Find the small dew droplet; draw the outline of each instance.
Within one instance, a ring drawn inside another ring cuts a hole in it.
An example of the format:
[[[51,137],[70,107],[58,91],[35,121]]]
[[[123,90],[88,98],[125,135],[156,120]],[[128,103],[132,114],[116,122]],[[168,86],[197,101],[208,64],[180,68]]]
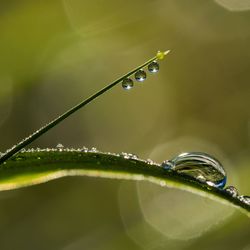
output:
[[[58,143],[56,147],[60,152],[63,151],[64,147],[60,142],[59,145]]]
[[[128,90],[130,90],[133,86],[133,80],[129,78],[125,78],[124,80],[123,78],[122,85],[123,89]]]
[[[223,188],[226,183],[226,174],[224,169],[220,162],[211,156],[207,154],[198,152],[193,152],[189,153],[185,153],[181,154],[174,158],[170,161],[166,161],[162,163],[162,167],[169,170],[170,169],[180,174],[189,176],[201,183],[206,183],[207,185],[219,188]]]
[[[161,166],[165,169],[168,170],[170,170],[174,168],[174,163],[173,162],[169,160],[164,160],[166,161],[162,162]]]
[[[227,186],[224,190],[233,197],[236,198],[238,195],[238,190],[233,186]]]
[[[94,153],[98,152],[97,148],[93,147],[88,151]]]
[[[81,151],[87,153],[88,152],[88,148],[84,146],[81,148]]]
[[[136,81],[141,82],[145,80],[146,78],[146,72],[143,70],[139,70],[135,73],[135,77]]]
[[[240,195],[242,196],[238,196],[238,199],[242,202],[250,206],[250,196],[246,196]]]
[[[154,165],[155,163],[152,159],[148,159],[147,158],[146,163],[150,165]]]
[[[151,73],[157,73],[158,72],[160,67],[159,66],[158,62],[156,61],[151,62],[148,66],[148,71]]]
[[[137,154],[136,156],[135,154],[122,152],[120,155],[121,156],[125,159],[132,159],[137,160],[138,158]]]

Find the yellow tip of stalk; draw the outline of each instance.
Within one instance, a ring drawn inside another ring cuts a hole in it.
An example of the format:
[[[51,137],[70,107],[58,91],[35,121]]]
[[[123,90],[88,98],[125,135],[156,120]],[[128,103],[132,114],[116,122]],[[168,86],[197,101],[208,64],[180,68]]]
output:
[[[156,55],[156,58],[160,60],[164,59],[164,57],[171,51],[169,50],[168,50],[164,52],[158,51]]]

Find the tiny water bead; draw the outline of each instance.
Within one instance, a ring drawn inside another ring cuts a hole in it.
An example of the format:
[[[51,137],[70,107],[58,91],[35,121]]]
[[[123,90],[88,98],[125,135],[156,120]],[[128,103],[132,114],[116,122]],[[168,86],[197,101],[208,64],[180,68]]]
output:
[[[148,65],[148,71],[151,73],[157,73],[158,72],[160,67],[159,66],[158,62],[156,61],[154,61]]]
[[[98,152],[97,148],[93,147],[88,151],[92,153],[97,153]]]
[[[125,159],[130,159],[137,160],[138,158],[139,157],[135,154],[123,152],[119,155]]]
[[[147,76],[146,77],[146,72],[143,70],[141,69],[136,72],[134,78],[135,76],[136,81],[141,82],[145,80]]]
[[[58,151],[63,151],[64,147],[61,143],[60,143],[56,145],[56,149],[60,150]]]
[[[250,207],[250,196],[246,196],[242,195],[237,197],[239,198],[238,199],[245,204],[249,205]]]
[[[84,146],[80,149],[81,151],[82,152],[86,152],[84,153],[88,152],[88,148]]]
[[[220,162],[211,156],[205,153],[197,152],[193,152],[189,153],[185,153],[181,154],[169,161],[164,161],[161,166],[165,169],[174,171],[180,174],[189,176],[201,183],[206,183],[207,185],[219,188],[223,188],[226,183],[226,174],[224,169]]]
[[[129,78],[125,78],[122,82],[122,85],[123,89],[128,90],[132,88],[133,86],[133,80]]]
[[[224,190],[233,197],[236,198],[238,195],[238,190],[233,186],[229,186],[224,189]]]

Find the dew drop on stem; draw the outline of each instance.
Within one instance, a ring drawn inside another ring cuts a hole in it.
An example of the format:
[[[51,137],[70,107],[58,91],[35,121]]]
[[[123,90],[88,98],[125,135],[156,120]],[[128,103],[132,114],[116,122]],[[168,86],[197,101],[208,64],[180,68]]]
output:
[[[157,73],[158,72],[160,67],[159,66],[158,62],[156,61],[154,61],[148,65],[148,71],[151,73]]]
[[[63,151],[64,147],[60,142],[59,145],[58,143],[56,147],[60,152]]]
[[[134,78],[135,76],[136,81],[141,82],[142,82],[146,79],[147,75],[146,77],[146,72],[145,71],[141,69],[142,70],[139,70],[136,72]]]
[[[245,204],[249,205],[250,207],[250,196],[246,196],[242,195],[237,197],[239,198],[238,199]]]
[[[226,181],[226,173],[221,163],[217,160],[211,156],[205,153],[197,152],[192,152],[190,153],[185,153],[181,154],[174,158],[169,161],[165,161],[162,163],[162,167],[168,170],[174,171],[179,174],[188,176],[192,178],[198,182],[205,183],[210,186],[221,188],[225,187]]]
[[[238,190],[233,186],[227,186],[224,190],[233,197],[236,198],[238,195]]]
[[[124,80],[123,78],[122,85],[123,89],[128,90],[130,90],[133,86],[133,80],[129,78],[125,78]]]

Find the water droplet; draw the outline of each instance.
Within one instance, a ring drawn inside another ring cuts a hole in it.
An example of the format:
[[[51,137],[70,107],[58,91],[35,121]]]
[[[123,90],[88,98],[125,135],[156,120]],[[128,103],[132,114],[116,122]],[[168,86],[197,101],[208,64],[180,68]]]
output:
[[[189,153],[183,153],[169,161],[162,162],[162,167],[173,170],[180,174],[189,176],[200,182],[205,183],[210,186],[221,188],[225,187],[226,181],[226,174],[224,169],[220,162],[211,156],[207,154],[198,152],[193,152]]]
[[[88,153],[88,148],[84,146],[83,146],[81,150],[81,151],[86,153],[87,151]]]
[[[151,62],[148,66],[148,71],[151,73],[157,73],[159,70],[159,65],[157,61],[155,61]]]
[[[244,203],[248,205],[250,205],[250,196],[244,196],[242,195],[238,197],[239,200]]]
[[[132,159],[137,160],[138,158],[139,157],[135,154],[129,154],[131,158]]]
[[[82,152],[87,153],[89,150],[87,147],[83,146],[81,149]]]
[[[238,190],[233,186],[229,186],[224,189],[227,193],[229,193],[233,198],[234,196],[234,198],[238,196]]]
[[[150,159],[148,159],[147,158],[146,163],[150,165],[154,165],[154,161]]]
[[[145,80],[146,78],[146,72],[143,70],[139,70],[135,73],[135,77],[136,81],[141,82]]]
[[[128,90],[132,88],[133,86],[133,80],[129,78],[125,78],[124,80],[123,78],[122,85],[123,89]]]
[[[161,165],[164,169],[169,170],[170,170],[174,168],[174,163],[170,160],[165,160]]]
[[[93,147],[88,151],[94,153],[98,152],[97,148]]]
[[[122,152],[120,155],[121,156],[125,159],[132,159],[137,160],[138,158],[137,154],[136,156],[135,154]]]
[[[64,147],[60,142],[59,145],[58,143],[56,147],[60,152],[63,151]]]

